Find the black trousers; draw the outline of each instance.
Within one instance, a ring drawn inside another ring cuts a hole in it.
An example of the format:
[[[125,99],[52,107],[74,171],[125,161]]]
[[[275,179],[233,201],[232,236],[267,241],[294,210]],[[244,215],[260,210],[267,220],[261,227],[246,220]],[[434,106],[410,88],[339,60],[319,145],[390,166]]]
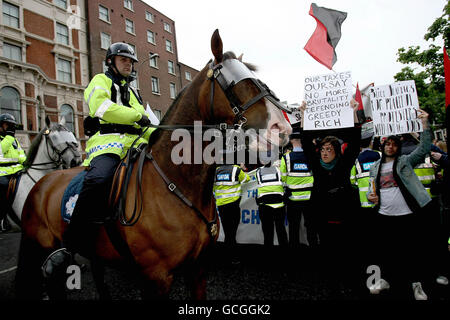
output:
[[[287,200],[286,204],[287,210],[287,216],[289,228],[289,245],[294,248],[298,248],[300,245],[300,229],[301,217],[303,216],[305,226],[307,225],[306,221],[309,217],[309,201],[295,201]],[[309,242],[308,234],[310,229],[307,229],[307,237]]]
[[[224,241],[227,246],[234,246],[236,243],[236,235],[237,231],[240,221],[241,214],[240,213],[240,207],[239,205],[240,201],[240,197],[239,200],[235,201],[231,203],[219,206],[218,207],[219,212],[224,231],[225,239]]]
[[[13,175],[8,175],[4,176],[0,176],[0,220],[1,220],[6,217],[7,212],[9,205],[10,204],[6,204],[6,195],[8,188],[9,183],[12,176]]]
[[[264,237],[264,246],[270,247],[273,246],[274,236],[274,224],[277,234],[278,241],[280,246],[285,247],[288,245],[287,233],[285,227],[285,207],[275,208],[265,205],[261,204],[259,207],[259,216],[261,221],[261,225]]]
[[[92,222],[98,222],[103,220],[110,214],[107,211],[107,204],[114,174],[115,171],[120,162],[120,156],[113,154],[104,154],[96,157],[91,161],[89,170],[85,177],[81,191],[72,215],[71,221],[63,236],[63,245],[70,251],[78,253],[79,249],[86,250],[92,249],[94,238],[99,225]]]

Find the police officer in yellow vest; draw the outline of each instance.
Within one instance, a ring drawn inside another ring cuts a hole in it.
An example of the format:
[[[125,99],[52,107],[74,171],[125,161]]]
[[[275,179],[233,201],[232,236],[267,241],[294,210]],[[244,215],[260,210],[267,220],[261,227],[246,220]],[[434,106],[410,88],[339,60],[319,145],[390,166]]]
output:
[[[6,194],[10,180],[14,175],[19,173],[23,168],[22,164],[26,161],[26,156],[24,151],[21,147],[18,140],[15,137],[15,133],[17,125],[15,118],[10,114],[4,113],[0,115],[0,144],[1,142],[0,155],[0,231],[7,231],[9,228],[8,221],[6,215],[10,205],[6,203]]]
[[[293,151],[284,154],[281,160],[280,169],[282,180],[286,188],[286,198],[287,216],[289,228],[289,245],[294,248],[300,247],[300,236],[299,238],[301,216],[303,215],[305,226],[308,227],[309,215],[309,207],[312,187],[314,180],[312,172],[309,167],[307,159],[303,151],[300,138],[300,132],[299,128],[293,127],[293,132],[290,137],[290,141],[293,147]],[[314,242],[314,231],[311,227],[308,231],[308,242]]]
[[[236,262],[235,256],[232,252],[236,244],[236,234],[240,221],[241,213],[239,203],[240,205],[241,193],[241,184],[250,181],[248,174],[244,172],[242,168],[236,165],[223,165],[216,168],[214,185],[213,190],[214,196],[216,200],[216,205],[219,212],[224,231],[227,254],[228,258],[234,259],[233,262]]]
[[[113,176],[118,165],[125,156],[133,143],[139,136],[144,128],[152,123],[145,114],[140,95],[130,84],[134,79],[134,63],[138,61],[133,48],[128,44],[119,42],[111,45],[106,54],[106,63],[108,70],[104,73],[95,75],[84,92],[84,98],[89,107],[90,122],[85,122],[85,129],[91,132],[86,145],[87,157],[83,164],[88,170],[68,227],[63,236],[63,248],[52,253],[47,259],[42,267],[44,276],[49,276],[57,269],[61,269],[70,262],[73,253],[81,248],[86,252],[93,250],[93,240],[97,229],[92,222],[103,222],[107,215],[106,207]],[[152,130],[148,130],[134,145],[137,146],[143,142],[147,142]],[[96,119],[99,123],[86,128],[89,123],[95,123]]]
[[[286,247],[288,243],[287,235],[285,227],[285,209],[283,200],[284,196],[284,191],[280,169],[269,162],[264,166],[257,169],[255,174],[258,184],[256,201],[259,208],[259,215],[264,238],[264,246],[269,247],[273,247],[274,237],[274,224],[277,234],[278,242],[281,247]]]

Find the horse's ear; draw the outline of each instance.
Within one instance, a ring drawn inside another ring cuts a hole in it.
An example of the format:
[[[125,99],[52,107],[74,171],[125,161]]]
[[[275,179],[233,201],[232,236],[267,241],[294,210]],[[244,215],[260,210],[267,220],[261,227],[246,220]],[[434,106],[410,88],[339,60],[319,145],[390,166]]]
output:
[[[239,61],[242,62],[243,54],[243,52],[238,58]]]
[[[49,116],[47,115],[45,119],[45,124],[46,122],[47,127],[50,127],[51,122]]]
[[[218,29],[216,29],[213,34],[211,40],[211,49],[213,54],[215,58],[215,63],[217,64],[222,62],[223,58],[223,45]]]
[[[63,115],[60,119],[59,124],[63,126],[65,126],[66,122],[66,119]]]

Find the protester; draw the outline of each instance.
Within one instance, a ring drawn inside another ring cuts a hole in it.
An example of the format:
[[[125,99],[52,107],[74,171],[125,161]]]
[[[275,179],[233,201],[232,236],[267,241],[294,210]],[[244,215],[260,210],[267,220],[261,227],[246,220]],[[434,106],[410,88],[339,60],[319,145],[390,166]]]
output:
[[[224,241],[226,249],[226,256],[233,264],[237,264],[239,261],[235,253],[236,245],[236,234],[240,222],[241,212],[239,204],[241,199],[241,184],[250,181],[250,177],[243,171],[243,165],[240,167],[236,165],[223,165],[216,168],[215,178],[213,190],[217,208],[220,216],[223,227],[225,237]]]
[[[377,207],[376,224],[375,229],[380,231],[372,236],[376,237],[378,245],[376,249],[382,278],[378,279],[369,289],[372,294],[378,293],[382,290],[390,288],[389,281],[398,281],[399,286],[404,282],[411,283],[415,300],[427,300],[428,298],[422,287],[423,271],[424,245],[423,239],[418,234],[418,230],[421,230],[420,219],[420,210],[431,202],[431,198],[414,172],[413,168],[424,161],[425,155],[430,152],[431,142],[431,133],[428,123],[428,112],[418,109],[418,117],[423,125],[423,131],[420,137],[420,144],[410,155],[401,155],[401,139],[397,136],[389,136],[382,145],[382,157],[371,168],[370,177],[374,184],[375,192],[371,190],[368,194],[368,200],[374,203]]]
[[[301,130],[301,138],[304,152],[313,172],[314,182],[311,197],[311,205],[314,210],[312,214],[312,223],[317,231],[319,240],[319,253],[317,262],[322,269],[323,274],[328,280],[332,288],[338,294],[342,293],[341,287],[341,280],[345,281],[345,287],[354,286],[350,282],[350,278],[357,278],[355,269],[354,258],[351,251],[352,240],[349,233],[349,223],[359,206],[358,198],[350,182],[350,172],[359,153],[360,147],[361,129],[358,125],[354,127],[322,131],[309,131]],[[353,99],[350,104],[353,110],[355,124],[358,123],[357,113],[358,103]],[[345,152],[341,154],[341,146],[338,137],[347,144]],[[307,104],[303,102],[300,108],[304,113]],[[314,138],[319,138],[317,141],[318,153],[313,142]]]

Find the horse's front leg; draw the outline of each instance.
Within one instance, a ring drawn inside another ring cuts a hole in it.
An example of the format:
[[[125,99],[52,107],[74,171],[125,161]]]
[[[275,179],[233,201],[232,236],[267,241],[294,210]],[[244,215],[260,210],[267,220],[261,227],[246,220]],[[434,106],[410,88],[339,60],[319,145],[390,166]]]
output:
[[[141,284],[142,300],[168,300],[169,296],[170,289],[173,282],[173,274],[169,273],[164,267],[155,267],[144,270],[143,276]]]
[[[191,298],[197,300],[206,300],[206,268],[198,263],[197,262],[189,268],[185,274],[185,281],[191,294]]]

